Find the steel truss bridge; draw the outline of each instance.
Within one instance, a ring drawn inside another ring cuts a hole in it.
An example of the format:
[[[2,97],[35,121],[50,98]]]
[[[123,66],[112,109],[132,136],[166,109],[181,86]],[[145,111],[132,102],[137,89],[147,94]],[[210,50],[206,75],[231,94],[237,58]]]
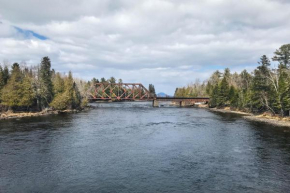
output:
[[[179,106],[185,106],[187,102],[188,103],[192,104],[199,103],[207,103],[209,102],[209,98],[205,97],[157,97],[153,94],[150,93],[149,90],[140,83],[97,83],[90,89],[89,94],[89,100],[92,101],[153,101],[153,106],[158,106],[158,101],[170,101],[177,102],[181,105]]]

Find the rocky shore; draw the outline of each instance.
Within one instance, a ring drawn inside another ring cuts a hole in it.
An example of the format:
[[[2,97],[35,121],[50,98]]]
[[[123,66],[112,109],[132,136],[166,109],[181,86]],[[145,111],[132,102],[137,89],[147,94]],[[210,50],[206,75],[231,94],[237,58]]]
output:
[[[263,123],[265,123],[276,126],[289,127],[290,127],[290,119],[289,117],[285,118],[284,118],[277,116],[260,115],[256,115],[258,116],[246,116],[244,117],[246,120],[262,122]]]
[[[45,110],[38,112],[8,112],[0,113],[0,120],[11,119],[15,119],[27,117],[37,117],[42,116],[53,115],[65,113],[76,113],[81,111],[85,111],[93,108],[95,107],[89,106],[82,109],[76,110],[77,109],[69,110]]]
[[[255,121],[269,124],[275,126],[290,127],[290,117],[287,117],[273,116],[267,113],[256,115],[250,113],[239,111],[232,110],[229,108],[220,109],[214,108],[208,108],[210,111],[224,113],[232,113],[242,115],[244,119],[251,121]]]
[[[253,116],[253,114],[241,111],[233,110],[232,110],[229,108],[218,109],[216,108],[207,108],[211,111],[225,113],[231,113],[238,114],[246,116]]]

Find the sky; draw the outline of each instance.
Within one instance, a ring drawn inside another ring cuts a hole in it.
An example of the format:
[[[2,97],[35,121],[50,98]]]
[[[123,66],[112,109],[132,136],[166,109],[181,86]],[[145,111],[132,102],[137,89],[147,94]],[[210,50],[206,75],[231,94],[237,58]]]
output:
[[[20,0],[0,0],[0,63],[24,63],[28,66],[39,64],[42,57],[49,56],[52,63],[52,68],[62,73],[72,71],[75,77],[89,80],[95,77],[99,79],[102,77],[109,78],[113,76],[118,79],[122,78],[124,82],[141,83],[146,86],[150,83],[154,84],[156,91],[172,95],[177,87],[185,86],[199,79],[201,81],[206,80],[215,70],[222,70],[227,67],[233,72],[240,72],[244,69],[251,71],[255,68],[260,57],[264,54],[271,58],[274,51],[284,44],[290,43],[290,0],[145,0]]]

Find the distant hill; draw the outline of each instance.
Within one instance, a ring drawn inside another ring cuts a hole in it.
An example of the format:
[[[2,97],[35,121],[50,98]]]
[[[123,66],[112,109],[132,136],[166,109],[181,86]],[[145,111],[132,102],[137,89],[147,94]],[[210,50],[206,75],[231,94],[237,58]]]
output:
[[[168,95],[162,92],[161,92],[157,94],[157,97],[170,97],[170,95]]]

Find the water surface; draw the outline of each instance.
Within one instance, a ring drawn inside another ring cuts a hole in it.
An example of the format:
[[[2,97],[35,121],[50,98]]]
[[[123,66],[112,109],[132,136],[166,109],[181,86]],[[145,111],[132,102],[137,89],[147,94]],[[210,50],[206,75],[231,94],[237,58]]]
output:
[[[0,120],[0,192],[112,192],[144,192],[148,193],[163,192],[289,192],[290,186],[290,129],[271,126],[259,123],[246,121],[238,115],[215,113],[203,109],[187,108],[171,108],[166,105],[162,108],[152,108],[150,103],[112,103],[108,104],[96,104],[98,108],[90,111],[76,114],[56,115],[15,120]]]

